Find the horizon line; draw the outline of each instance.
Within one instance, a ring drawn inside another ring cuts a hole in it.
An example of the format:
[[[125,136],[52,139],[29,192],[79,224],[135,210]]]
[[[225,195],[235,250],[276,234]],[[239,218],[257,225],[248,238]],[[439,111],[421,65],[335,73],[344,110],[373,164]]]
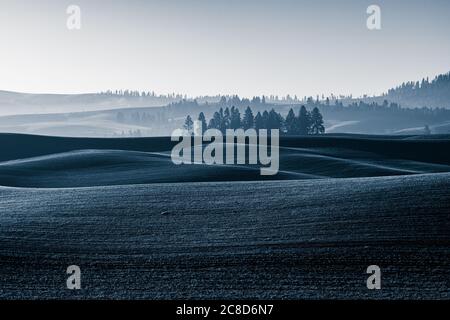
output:
[[[334,93],[327,94],[323,93],[312,95],[287,94],[283,95],[271,93],[272,94],[266,94],[254,95],[250,98],[249,96],[228,93],[222,94],[223,93],[196,95],[188,95],[184,93],[175,92],[159,93],[152,90],[113,89],[102,90],[95,92],[43,92],[23,91],[12,89],[0,89],[0,93],[2,93],[32,95],[58,95],[62,96],[67,95],[96,95],[103,94],[109,91],[113,93],[116,91],[120,91],[139,92],[139,94],[146,93],[154,93],[156,97],[182,96],[189,100],[194,100],[200,98],[225,97],[231,97],[236,96],[243,98],[250,99],[254,97],[277,97],[282,100],[288,97],[292,98],[297,97],[297,101],[304,101],[304,98],[314,97],[320,97],[324,96],[326,98],[332,96],[339,98],[343,96],[348,99],[369,98],[381,97],[387,94],[390,89],[394,89],[396,87],[392,87],[382,92],[372,93],[367,93],[360,95],[354,95],[353,93],[343,94],[332,94]],[[430,77],[423,77],[419,80],[413,80],[403,81],[402,83],[420,82],[421,80],[430,79]],[[431,81],[442,75],[446,75],[450,74],[450,71],[447,72],[439,73],[434,76]],[[398,84],[397,87],[399,86],[402,84]]]

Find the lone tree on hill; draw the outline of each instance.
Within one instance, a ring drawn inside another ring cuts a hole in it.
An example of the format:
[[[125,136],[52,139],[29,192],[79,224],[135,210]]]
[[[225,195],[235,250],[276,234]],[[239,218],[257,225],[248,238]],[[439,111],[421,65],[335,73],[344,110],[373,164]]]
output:
[[[184,128],[186,130],[191,133],[193,129],[193,121],[190,115],[188,115],[185,121]]]

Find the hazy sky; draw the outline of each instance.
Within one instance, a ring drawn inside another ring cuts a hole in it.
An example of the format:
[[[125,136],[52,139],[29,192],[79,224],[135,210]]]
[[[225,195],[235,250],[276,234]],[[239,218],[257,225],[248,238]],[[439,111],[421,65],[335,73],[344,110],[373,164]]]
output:
[[[211,94],[238,94],[244,96],[271,94],[285,95],[346,94],[379,93],[406,80],[414,80],[450,71],[450,0],[393,0],[389,1],[343,0],[266,0],[122,0],[0,0],[0,90],[46,93],[63,93],[96,92],[108,89],[120,89],[153,90],[159,93],[177,92],[191,96]],[[374,3],[381,7],[382,30],[371,31],[366,28],[366,8]],[[81,7],[82,30],[71,31],[66,28],[67,8],[71,3]]]

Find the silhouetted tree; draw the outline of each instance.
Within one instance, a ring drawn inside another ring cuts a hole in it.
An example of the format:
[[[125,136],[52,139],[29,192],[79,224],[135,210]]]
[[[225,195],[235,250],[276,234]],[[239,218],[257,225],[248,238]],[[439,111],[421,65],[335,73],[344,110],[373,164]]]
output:
[[[223,129],[228,129],[230,128],[231,118],[231,113],[229,108],[227,106],[225,110],[224,109],[223,125]]]
[[[207,125],[205,116],[203,112],[200,112],[199,117],[198,115],[198,120],[200,123],[202,127],[202,135],[207,129]]]
[[[268,114],[267,127],[267,129],[277,129],[281,130],[282,129],[284,120],[281,115],[274,111],[276,110],[272,109]]]
[[[269,113],[265,110],[262,115],[262,129],[268,129],[269,119]]]
[[[246,108],[243,120],[237,107],[233,106],[230,108],[221,109],[217,112],[214,112],[212,119],[211,118],[207,127],[206,125],[207,121],[203,112],[199,114],[198,119],[202,124],[204,134],[205,129],[217,129],[225,134],[227,129],[231,129],[235,130],[240,128],[247,130],[254,127],[257,131],[264,129],[270,130],[277,129],[282,133],[293,134],[321,134],[325,132],[324,123],[322,116],[318,107],[315,107],[311,113],[307,111],[306,107],[302,106],[300,110],[299,117],[297,118],[292,108],[289,111],[286,119],[272,108],[270,111],[264,110],[262,114],[259,111],[254,118],[253,113],[250,107]],[[192,133],[193,125],[191,117],[189,115],[185,121],[184,128]]]
[[[212,119],[210,121],[208,127],[208,129],[219,129],[220,131],[220,128],[222,120],[221,114],[219,112],[215,112]]]
[[[223,107],[222,109],[221,107],[219,111],[220,119],[219,125],[219,129],[224,135],[226,132],[227,127],[228,129],[229,114],[229,110],[227,106],[224,113]]]
[[[305,106],[301,106],[298,119],[298,133],[301,135],[306,135],[310,133],[311,129],[311,117]]]
[[[230,124],[230,128],[235,130],[241,128],[241,118],[239,110],[233,106],[231,109]]]
[[[251,102],[252,105],[257,105],[261,104],[261,100],[260,97],[255,97],[257,96],[253,97],[253,98]]]
[[[255,122],[254,126],[257,132],[258,131],[261,129],[264,129],[264,121],[262,116],[260,112],[259,111],[255,117],[254,122]]]
[[[298,131],[297,120],[294,112],[292,108],[290,109],[285,121],[286,129],[287,134],[294,135],[298,133]]]
[[[314,134],[323,134],[325,131],[324,123],[323,118],[318,108],[316,107],[312,110],[311,117],[311,133]]]
[[[243,129],[246,130],[254,127],[254,117],[252,111],[250,107],[247,107],[245,111],[245,113],[242,122]]]
[[[184,129],[188,131],[188,132],[192,132],[193,128],[193,121],[190,115],[188,115],[185,121],[184,125]]]

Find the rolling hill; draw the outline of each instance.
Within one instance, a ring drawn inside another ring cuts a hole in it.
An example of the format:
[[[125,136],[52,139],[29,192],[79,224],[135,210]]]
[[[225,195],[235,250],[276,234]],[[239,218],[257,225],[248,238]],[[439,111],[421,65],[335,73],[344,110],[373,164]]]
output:
[[[433,174],[391,177],[294,181],[152,184],[86,188],[52,189],[0,188],[0,298],[24,299],[279,299],[449,299],[448,276],[450,256],[450,211],[450,174]],[[82,291],[65,290],[67,265],[79,265],[82,271]],[[382,290],[371,291],[366,288],[366,268],[374,263],[382,268]]]
[[[450,98],[449,94],[450,74],[438,75],[433,81],[408,82],[390,90],[384,95],[373,97],[334,97],[318,100],[312,98],[301,100],[275,100],[255,98],[252,100],[235,96],[208,96],[189,99],[181,95],[160,96],[133,92],[122,93],[72,94],[32,94],[0,91],[0,132],[73,137],[157,136],[166,136],[171,134],[174,129],[181,127],[187,115],[195,117],[202,111],[209,118],[218,109],[235,106],[243,113],[249,105],[255,114],[272,108],[284,115],[292,108],[298,113],[299,108],[304,105],[311,109],[317,106],[323,113],[327,132],[332,133],[421,135],[426,125],[435,134],[450,134]],[[368,106],[359,106],[364,101]]]
[[[5,134],[0,136],[0,282],[0,298],[5,299],[421,299],[449,299],[448,272],[450,265],[450,171],[449,136],[399,136],[329,135],[318,137],[284,137],[281,141],[280,175],[273,181],[263,181],[256,167],[244,166],[171,165],[168,153],[173,145],[168,138],[102,139],[68,138]],[[74,264],[80,266],[82,273],[82,291],[66,290],[66,267]],[[382,270],[382,290],[371,291],[366,288],[367,266],[377,264]]]
[[[20,187],[44,187],[48,188],[79,187],[178,182],[278,180],[318,179],[399,175],[444,172],[450,172],[450,156],[447,151],[450,146],[449,136],[437,136],[433,139],[420,139],[410,136],[394,139],[387,137],[382,138],[342,136],[309,137],[300,138],[292,137],[282,137],[280,145],[280,170],[276,176],[261,176],[258,165],[219,165],[211,166],[200,164],[176,166],[169,155],[174,144],[169,138],[111,139],[92,139],[47,137],[20,135],[0,135],[0,143],[5,150],[0,156],[0,185]]]
[[[157,96],[129,96],[99,93],[71,94],[38,94],[3,91],[0,90],[0,116],[13,115],[46,114],[60,113],[83,112],[95,111],[109,109],[162,106],[181,99],[179,97]]]

